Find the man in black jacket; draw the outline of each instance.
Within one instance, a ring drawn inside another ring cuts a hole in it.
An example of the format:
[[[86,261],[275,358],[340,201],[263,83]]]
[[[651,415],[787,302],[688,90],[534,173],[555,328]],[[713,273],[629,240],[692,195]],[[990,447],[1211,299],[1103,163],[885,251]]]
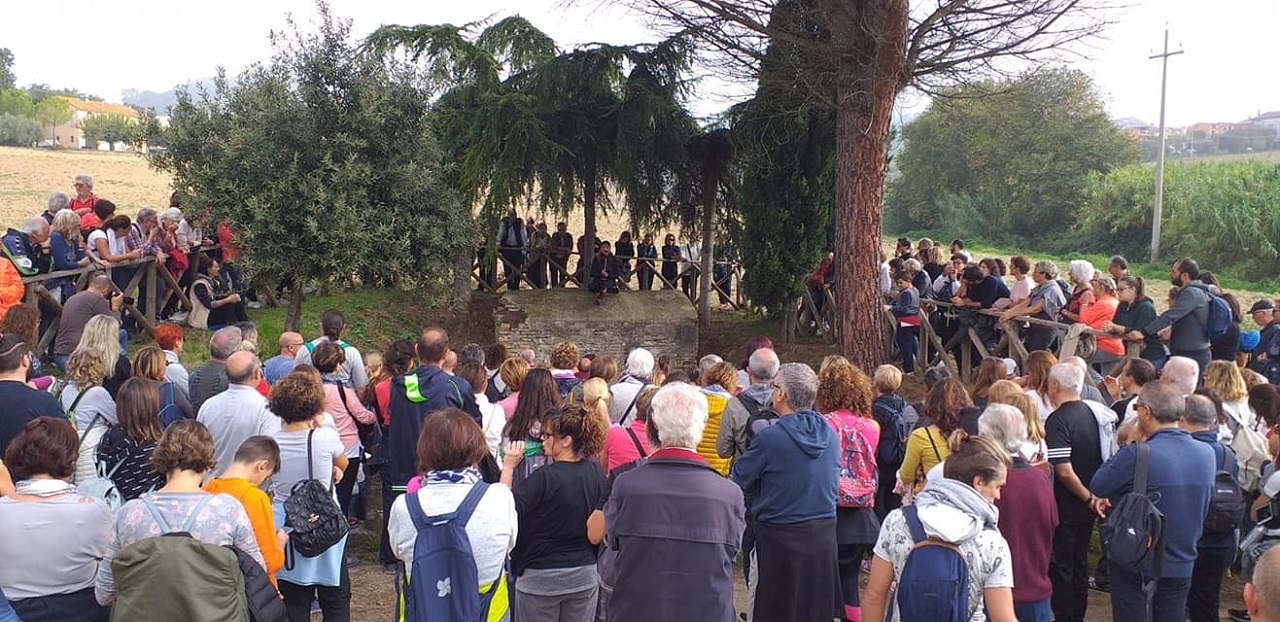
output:
[[[1210,292],[1198,280],[1200,272],[1197,262],[1185,257],[1172,265],[1170,272],[1171,283],[1179,288],[1173,304],[1141,331],[1147,336],[1158,335],[1167,342],[1171,356],[1182,356],[1192,359],[1198,364],[1202,376],[1211,359],[1209,330]]]
[[[618,281],[620,273],[620,265],[617,257],[612,253],[611,244],[607,241],[602,241],[599,246],[599,252],[592,261],[590,270],[588,290],[597,294],[595,301],[599,306],[606,292],[615,294],[619,292]]]

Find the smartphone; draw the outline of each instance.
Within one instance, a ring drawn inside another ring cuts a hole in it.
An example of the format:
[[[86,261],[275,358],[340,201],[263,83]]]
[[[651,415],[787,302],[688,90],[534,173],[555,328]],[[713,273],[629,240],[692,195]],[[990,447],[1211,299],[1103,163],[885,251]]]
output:
[[[1274,511],[1271,503],[1258,507],[1256,511],[1257,523],[1258,524],[1266,523],[1270,521],[1274,515]]]

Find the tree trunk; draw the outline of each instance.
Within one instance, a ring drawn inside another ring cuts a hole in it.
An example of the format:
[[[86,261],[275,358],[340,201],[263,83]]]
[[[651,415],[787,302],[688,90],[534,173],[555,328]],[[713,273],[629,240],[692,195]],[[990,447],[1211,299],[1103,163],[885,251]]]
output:
[[[718,176],[711,170],[705,170],[702,174],[703,209],[702,218],[702,242],[700,262],[701,270],[699,287],[700,299],[698,308],[699,324],[702,329],[708,329],[710,325],[710,308],[712,293],[713,262],[715,238],[716,202],[718,183]]]
[[[450,306],[455,309],[465,310],[470,305],[472,293],[471,280],[471,268],[474,251],[470,246],[455,253],[453,260],[453,276]]]
[[[596,206],[598,178],[595,164],[587,166],[587,174],[584,178],[584,192],[583,196],[584,208],[584,230],[583,235],[585,239],[582,245],[583,256],[579,259],[588,267],[580,272],[585,276],[581,287],[586,288],[590,280],[589,267],[595,253],[596,225]]]
[[[837,312],[840,351],[863,370],[872,370],[886,359],[879,329],[883,303],[879,288],[879,257],[881,252],[882,206],[886,159],[893,102],[900,87],[908,28],[908,4],[906,0],[866,0],[828,3],[833,41],[850,41],[851,48],[838,59],[836,142],[835,225]]]
[[[788,305],[784,314],[781,333],[781,341],[788,344],[793,343],[795,339],[797,328],[799,311],[797,302],[793,302]]]
[[[290,295],[289,304],[287,309],[284,329],[287,331],[299,332],[299,328],[302,311],[302,304],[304,296],[303,287],[303,283],[299,280],[295,280]]]

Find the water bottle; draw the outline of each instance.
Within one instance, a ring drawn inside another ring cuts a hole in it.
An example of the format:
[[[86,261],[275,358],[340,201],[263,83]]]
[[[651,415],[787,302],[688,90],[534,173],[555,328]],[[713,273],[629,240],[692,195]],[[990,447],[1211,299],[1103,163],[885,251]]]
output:
[[[1240,548],[1242,552],[1248,553],[1265,537],[1268,529],[1269,521],[1257,524],[1247,535],[1241,543]]]

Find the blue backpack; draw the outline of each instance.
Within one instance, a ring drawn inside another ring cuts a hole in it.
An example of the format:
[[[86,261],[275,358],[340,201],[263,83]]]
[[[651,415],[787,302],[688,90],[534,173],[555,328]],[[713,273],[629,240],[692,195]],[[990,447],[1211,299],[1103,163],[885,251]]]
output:
[[[170,381],[160,385],[160,405],[159,418],[163,428],[167,428],[172,424],[182,419],[183,415],[176,402],[175,387],[174,383]]]
[[[920,520],[915,506],[907,506],[900,509],[910,529],[915,545],[907,556],[898,584],[895,599],[898,607],[900,620],[927,620],[931,622],[966,622],[969,618],[969,571],[966,560],[955,544],[929,538]]]
[[[475,484],[455,512],[436,516],[426,516],[416,494],[404,494],[410,516],[417,531],[412,568],[402,587],[403,604],[397,620],[404,622],[483,622],[488,619],[489,608],[504,578],[501,573],[486,592],[481,593],[474,557],[465,526],[488,487],[484,481]]]
[[[1211,292],[1206,291],[1209,297],[1209,311],[1207,319],[1207,332],[1211,338],[1221,337],[1227,333],[1233,324],[1233,315],[1229,303],[1223,298]]]

